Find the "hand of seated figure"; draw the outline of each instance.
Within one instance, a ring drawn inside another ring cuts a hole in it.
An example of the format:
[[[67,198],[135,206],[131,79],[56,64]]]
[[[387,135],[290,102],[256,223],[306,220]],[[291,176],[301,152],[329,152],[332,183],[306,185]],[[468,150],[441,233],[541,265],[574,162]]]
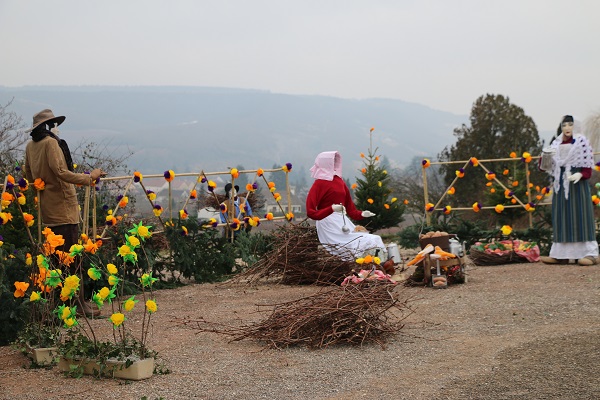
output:
[[[366,218],[367,217],[372,217],[377,215],[371,212],[372,211],[364,210],[366,211],[362,211],[361,215]]]
[[[334,204],[331,206],[334,212],[344,212],[346,211],[345,207],[341,204]]]

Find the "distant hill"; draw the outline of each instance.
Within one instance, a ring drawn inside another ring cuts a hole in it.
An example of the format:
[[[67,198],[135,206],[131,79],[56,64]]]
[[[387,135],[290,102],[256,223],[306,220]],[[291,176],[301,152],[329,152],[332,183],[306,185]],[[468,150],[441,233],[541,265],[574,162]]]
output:
[[[136,152],[128,162],[130,168],[147,174],[160,173],[167,169],[183,172],[218,171],[241,165],[248,169],[266,168],[291,162],[297,172],[307,173],[317,153],[329,150],[340,150],[344,161],[344,175],[354,177],[362,164],[358,153],[367,151],[369,144],[369,129],[374,126],[373,145],[394,166],[404,166],[416,157],[434,156],[447,145],[454,143],[453,128],[467,122],[469,117],[431,109],[426,106],[393,99],[371,99],[357,100],[320,96],[286,95],[257,90],[197,87],[174,87],[30,86],[13,88],[0,86],[0,104],[15,98],[11,110],[17,112],[30,125],[33,113],[49,107],[58,115],[66,115],[67,119],[61,128],[61,135],[70,143],[76,143],[79,137],[107,143],[117,151],[124,146]]]

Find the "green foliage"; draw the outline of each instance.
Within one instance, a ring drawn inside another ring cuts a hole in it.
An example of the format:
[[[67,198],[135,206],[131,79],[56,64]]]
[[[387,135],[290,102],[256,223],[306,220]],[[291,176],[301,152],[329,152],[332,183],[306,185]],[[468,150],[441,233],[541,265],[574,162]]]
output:
[[[29,317],[29,309],[27,300],[23,298],[16,298],[14,295],[15,288],[14,281],[24,282],[28,281],[28,268],[26,268],[24,258],[24,252],[16,250],[13,244],[4,243],[0,248],[0,345],[7,345],[17,338],[17,334],[25,325]]]
[[[357,178],[357,188],[354,194],[357,208],[363,210],[369,210],[377,215],[366,219],[360,222],[371,232],[386,228],[397,226],[403,219],[403,214],[405,210],[405,206],[394,197],[390,186],[391,180],[389,175],[380,162],[380,156],[376,155],[378,148],[373,149],[371,143],[368,152],[363,161],[364,167],[361,171],[363,178]],[[370,137],[373,135],[371,130]]]
[[[152,272],[153,276],[165,279],[161,271],[157,271],[157,254],[160,250],[161,246],[161,241],[153,236],[152,240],[146,241],[138,254],[137,263],[127,263],[127,268],[120,272],[123,278],[122,286],[123,294],[128,295],[139,293],[138,284],[139,275]],[[103,243],[99,250],[93,255],[86,253],[84,255],[84,271],[93,266],[106,265],[110,263],[114,263],[114,256],[120,247],[126,244],[125,241],[129,231],[133,227],[132,221],[124,220],[120,223],[106,231],[107,239]],[[108,284],[105,276],[96,281],[92,281],[87,275],[84,275],[85,289],[86,294],[94,290],[98,290]]]
[[[476,157],[480,160],[507,158],[511,152],[515,152],[519,158],[523,152],[528,152],[533,155],[540,155],[543,145],[534,122],[531,118],[525,114],[523,109],[510,103],[508,97],[487,94],[476,100],[471,111],[470,121],[471,126],[464,125],[453,130],[457,140],[455,144],[444,149],[438,156],[440,161],[457,161],[468,160],[472,157]],[[470,204],[483,198],[486,192],[485,179],[480,178],[486,173],[477,167],[470,167],[466,170],[464,178],[458,179],[454,185],[456,189],[454,199],[459,205]],[[544,186],[548,181],[547,175],[535,168],[531,168],[530,180],[536,185]],[[455,172],[459,167],[455,164],[442,165],[442,171],[448,186],[456,176]],[[503,167],[490,163],[485,166],[499,175],[494,169]]]
[[[99,365],[99,369],[95,371],[95,377],[107,376],[114,369],[106,364],[109,359],[121,361],[125,361],[124,368],[128,367],[133,364],[133,359],[156,358],[157,353],[149,349],[140,341],[136,337],[129,335],[117,343],[109,341],[101,341],[93,340],[78,330],[67,330],[65,337],[59,344],[58,351],[61,357],[77,362],[80,361],[92,360]],[[83,376],[83,367],[71,364],[70,371],[66,372],[68,376],[77,378]]]
[[[187,220],[177,220],[165,230],[169,250],[163,254],[157,265],[171,271],[175,275],[175,270],[185,278],[192,278],[197,282],[212,282],[222,280],[224,276],[232,273],[234,268],[236,255],[232,244],[222,236],[220,230],[212,229],[204,229],[193,219]],[[187,235],[183,229],[183,226],[187,231]]]
[[[250,267],[255,263],[266,253],[271,249],[272,243],[272,237],[270,234],[266,234],[259,232],[252,234],[242,231],[236,237],[234,243],[236,252],[248,268]]]
[[[12,347],[16,349],[26,356],[30,357],[30,348],[47,348],[54,347],[60,342],[60,330],[56,327],[37,324],[29,324],[19,331],[16,340],[12,342]],[[34,361],[31,366],[37,366]]]

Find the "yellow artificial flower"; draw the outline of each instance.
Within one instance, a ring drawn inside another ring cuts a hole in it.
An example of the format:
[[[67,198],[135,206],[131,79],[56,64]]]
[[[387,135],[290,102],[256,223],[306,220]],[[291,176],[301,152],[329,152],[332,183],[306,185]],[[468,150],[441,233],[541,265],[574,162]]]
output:
[[[134,296],[131,297],[124,302],[123,306],[126,311],[131,311],[134,307],[136,303]]]
[[[119,255],[123,257],[124,257],[134,252],[132,250],[126,243],[119,248]]]
[[[147,300],[146,303],[146,307],[149,313],[155,313],[157,310],[157,305],[155,301],[153,300]]]
[[[137,237],[133,236],[128,236],[127,240],[129,244],[130,245],[134,247],[138,247],[140,245],[140,241]]]
[[[151,233],[149,231],[148,227],[141,225],[140,225],[137,230],[138,237],[139,236],[143,238],[147,238],[151,237]]]
[[[63,320],[64,320],[70,317],[72,313],[70,308],[69,306],[65,306],[62,311],[61,318]]]
[[[80,278],[76,275],[69,275],[71,276],[67,276],[64,280],[64,287],[70,290],[76,290],[79,286]]]
[[[35,291],[33,291],[30,296],[30,302],[35,302],[40,300],[41,298],[40,293]]]
[[[120,326],[123,322],[124,322],[125,318],[124,314],[120,313],[113,313],[109,319],[113,324],[116,327]]]
[[[110,289],[106,287],[102,287],[98,293],[98,294],[102,300],[106,300],[110,293]]]
[[[114,275],[118,274],[118,270],[116,266],[114,264],[110,263],[106,265],[107,269],[108,273]]]
[[[503,225],[501,229],[503,235],[507,236],[511,234],[512,232],[512,227],[511,227],[508,225]]]

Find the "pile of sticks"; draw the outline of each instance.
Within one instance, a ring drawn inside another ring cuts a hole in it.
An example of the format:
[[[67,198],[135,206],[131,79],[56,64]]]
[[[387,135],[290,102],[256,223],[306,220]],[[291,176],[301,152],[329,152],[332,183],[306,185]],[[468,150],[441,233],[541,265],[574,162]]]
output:
[[[265,343],[267,348],[283,348],[291,346],[305,346],[309,348],[322,348],[340,344],[361,345],[369,343],[377,343],[383,348],[388,338],[397,333],[404,327],[404,320],[413,312],[410,307],[408,298],[401,300],[399,295],[404,287],[381,281],[375,281],[340,287],[333,287],[316,294],[293,301],[268,306],[259,306],[259,312],[265,312],[264,308],[268,307],[272,311],[269,317],[258,323],[236,327],[228,327],[203,320],[185,320],[181,323],[191,325],[200,332],[210,332],[228,335],[235,341],[246,339],[254,339]]]
[[[316,228],[304,223],[299,224],[285,224],[272,233],[272,240],[271,250],[264,254],[259,261],[250,268],[237,275],[232,281],[239,282],[255,283],[264,280],[275,280],[279,283],[295,285],[304,284],[340,284],[346,276],[348,276],[357,265],[354,261],[344,261],[339,256],[333,255],[321,247],[318,238]]]

